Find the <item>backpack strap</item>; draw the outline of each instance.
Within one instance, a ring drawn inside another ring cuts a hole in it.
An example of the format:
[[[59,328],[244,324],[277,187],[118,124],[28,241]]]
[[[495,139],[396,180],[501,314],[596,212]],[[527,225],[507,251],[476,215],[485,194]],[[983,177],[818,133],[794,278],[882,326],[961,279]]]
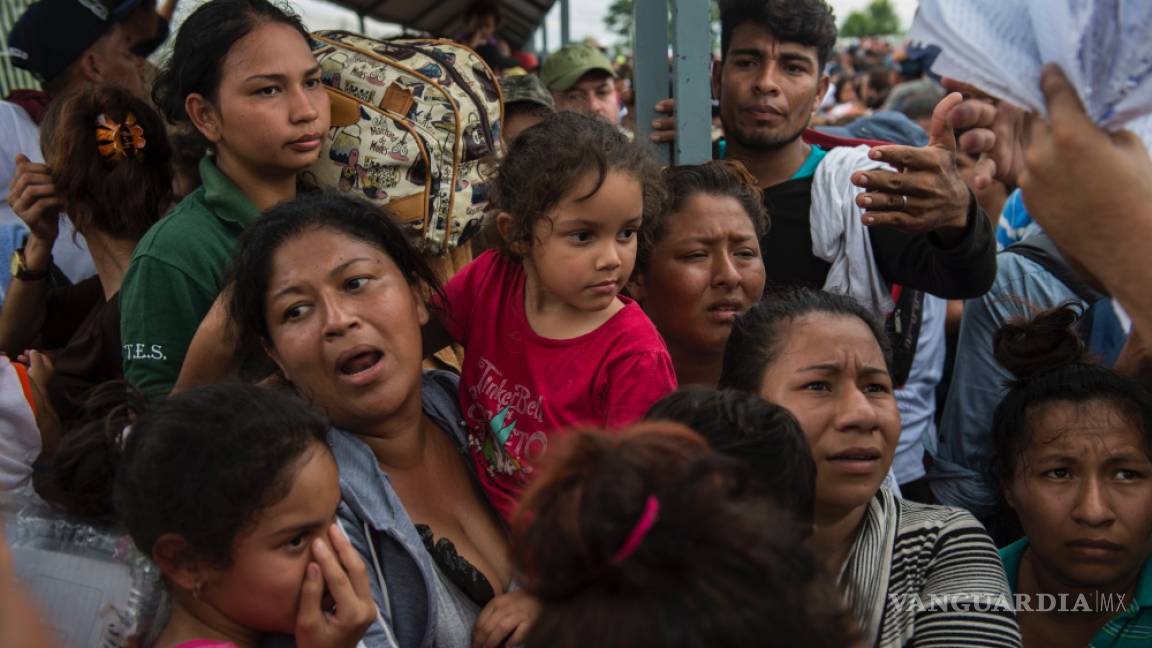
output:
[[[1107,296],[1089,286],[1069,265],[1046,233],[1040,232],[1024,240],[1004,248],[1003,252],[1019,255],[1030,260],[1039,265],[1055,277],[1084,302],[1092,305]]]

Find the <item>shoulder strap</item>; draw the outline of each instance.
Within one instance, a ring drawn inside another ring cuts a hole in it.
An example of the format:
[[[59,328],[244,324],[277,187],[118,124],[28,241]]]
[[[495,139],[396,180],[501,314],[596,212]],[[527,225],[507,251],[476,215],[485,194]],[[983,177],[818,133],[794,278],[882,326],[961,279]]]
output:
[[[1105,297],[1105,296],[1089,286],[1067,263],[1047,234],[1041,232],[1005,248],[1002,252],[1016,254],[1035,262],[1068,287],[1077,297],[1091,305]]]

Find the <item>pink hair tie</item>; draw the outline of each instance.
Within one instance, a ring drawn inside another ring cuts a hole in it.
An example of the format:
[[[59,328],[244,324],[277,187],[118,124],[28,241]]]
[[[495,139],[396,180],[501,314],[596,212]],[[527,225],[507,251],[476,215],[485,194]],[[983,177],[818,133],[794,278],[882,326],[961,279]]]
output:
[[[659,501],[655,495],[649,495],[646,500],[644,510],[640,518],[632,529],[621,547],[615,552],[610,561],[611,565],[618,565],[634,553],[640,546],[658,518],[660,506]]]

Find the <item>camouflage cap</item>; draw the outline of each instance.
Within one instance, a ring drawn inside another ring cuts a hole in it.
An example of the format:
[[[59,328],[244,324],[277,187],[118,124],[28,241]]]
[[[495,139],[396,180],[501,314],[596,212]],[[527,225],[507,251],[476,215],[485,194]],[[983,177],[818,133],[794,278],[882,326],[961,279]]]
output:
[[[505,105],[511,104],[515,102],[528,102],[542,105],[555,110],[555,105],[551,95],[536,76],[527,74],[522,75],[506,76],[500,79],[501,88]]]
[[[603,70],[611,76],[615,76],[611,62],[606,55],[597,48],[583,43],[574,43],[566,46],[552,54],[545,60],[540,69],[540,78],[545,87],[552,91],[564,91],[570,89],[587,72],[595,70]]]

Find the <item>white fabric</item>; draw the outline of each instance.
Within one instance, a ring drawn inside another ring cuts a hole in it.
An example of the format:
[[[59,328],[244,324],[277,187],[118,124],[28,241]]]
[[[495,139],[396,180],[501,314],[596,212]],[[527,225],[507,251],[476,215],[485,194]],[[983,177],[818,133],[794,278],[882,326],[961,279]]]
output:
[[[35,163],[44,163],[39,141],[39,129],[22,107],[7,101],[0,101],[0,228],[26,230],[24,225],[6,202],[10,185],[15,174],[15,156],[22,153]],[[53,248],[53,261],[72,282],[78,282],[95,274],[95,269],[83,237],[76,233],[70,220],[62,215],[58,237]],[[4,250],[0,263],[7,269],[11,250]],[[7,287],[5,283],[0,289],[0,297]]]
[[[852,297],[883,319],[893,310],[894,306],[888,287],[874,260],[868,229],[861,221],[863,210],[855,204],[855,197],[864,190],[850,183],[854,172],[877,169],[892,170],[890,166],[868,158],[869,146],[831,148],[817,168],[813,177],[810,222],[814,256],[832,264],[822,290]]]
[[[27,401],[20,378],[9,359],[0,353],[0,492],[10,491],[23,495],[35,496],[31,483],[33,464],[41,452],[42,446],[40,433],[31,407]]]

